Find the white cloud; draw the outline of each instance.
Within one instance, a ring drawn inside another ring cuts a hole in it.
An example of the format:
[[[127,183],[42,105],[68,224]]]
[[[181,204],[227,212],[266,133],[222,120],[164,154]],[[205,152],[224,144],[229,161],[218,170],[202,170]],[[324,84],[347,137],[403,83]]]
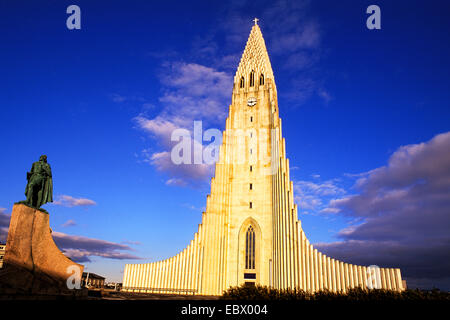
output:
[[[10,219],[10,214],[9,214],[5,211],[8,209],[4,208],[0,208],[0,242],[6,242],[9,227]]]
[[[324,90],[323,88],[319,88],[317,94],[318,92],[319,97],[321,97],[327,105],[332,99],[332,98],[328,91]]]
[[[122,96],[118,94],[112,94],[111,97],[112,101],[118,103],[120,103],[125,101],[128,99],[124,96]]]
[[[323,209],[319,212],[325,213],[329,213],[333,214],[338,213],[341,211],[337,208],[332,208],[328,207],[328,208]]]
[[[164,94],[158,99],[163,107],[159,114],[151,118],[141,114],[134,119],[137,127],[150,135],[162,150],[154,151],[147,149],[141,151],[145,161],[152,165],[159,171],[169,175],[166,184],[171,185],[186,185],[193,182],[206,181],[212,174],[214,166],[205,164],[184,164],[178,165],[174,164],[171,158],[171,150],[175,143],[171,141],[172,132],[176,129],[183,128],[192,133],[194,121],[202,120],[203,130],[209,129],[210,124],[223,126],[228,110],[228,105],[231,95],[231,90],[233,81],[230,75],[212,68],[193,63],[174,62],[166,64],[164,70],[161,74],[161,82],[164,87]],[[200,142],[192,140],[193,145]]]
[[[184,186],[192,182],[198,181],[196,182],[206,181],[213,173],[214,166],[206,164],[180,164],[178,165],[173,162],[171,158],[171,153],[168,151],[161,151],[163,152],[149,153],[145,154],[146,159],[144,160],[154,166],[159,171],[168,174],[170,178],[165,182],[168,185]]]
[[[69,207],[80,206],[89,206],[96,205],[96,202],[92,200],[85,198],[75,198],[71,196],[67,195],[61,195],[56,198],[58,199],[53,202],[54,205],[57,205]]]
[[[182,179],[177,178],[174,178],[170,179],[166,181],[166,185],[169,185],[182,186],[186,185],[186,182]]]
[[[129,251],[134,251],[132,248],[125,244],[121,244],[103,240],[90,238],[81,236],[71,235],[55,231],[51,234],[59,248],[69,257],[75,261],[80,262],[87,262],[91,261],[91,257],[97,256],[98,257],[123,260],[124,259],[142,259],[139,257],[126,252]]]
[[[302,180],[293,182],[294,186],[294,196],[301,212],[304,214],[303,210],[308,210],[312,213],[318,214],[321,213],[333,213],[337,212],[337,209],[326,208],[326,205],[333,197],[340,196],[346,193],[344,189],[338,186],[336,180],[329,180],[322,182],[317,182],[321,175],[312,175],[316,180],[316,182]]]
[[[389,158],[387,165],[354,176],[357,180],[354,187],[360,193],[331,200],[328,210],[335,210],[348,217],[355,217],[359,222],[341,230],[338,234],[342,241],[319,246],[329,254],[338,258],[351,257],[351,263],[364,264],[376,264],[392,267],[400,267],[404,276],[419,284],[422,279],[433,279],[436,284],[445,282],[450,276],[450,132],[437,135],[427,142],[399,147]],[[448,284],[444,289],[450,289]]]
[[[76,226],[78,224],[73,220],[69,220],[65,222],[65,223],[61,226],[64,227]]]

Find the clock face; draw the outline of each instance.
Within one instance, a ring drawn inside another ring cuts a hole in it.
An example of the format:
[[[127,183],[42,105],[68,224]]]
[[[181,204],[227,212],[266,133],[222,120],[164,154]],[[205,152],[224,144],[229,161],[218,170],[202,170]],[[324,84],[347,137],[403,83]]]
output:
[[[247,104],[247,105],[251,107],[255,105],[256,105],[257,101],[257,99],[253,97],[252,97],[248,99]]]

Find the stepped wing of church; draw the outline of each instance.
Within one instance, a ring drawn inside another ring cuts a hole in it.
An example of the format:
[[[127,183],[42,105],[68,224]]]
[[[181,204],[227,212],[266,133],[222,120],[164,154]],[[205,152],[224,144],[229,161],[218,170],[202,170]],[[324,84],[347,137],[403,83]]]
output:
[[[281,289],[296,288],[312,292],[327,289],[334,292],[343,291],[355,287],[403,290],[400,269],[368,267],[350,264],[329,257],[315,249],[306,237],[297,214],[297,206],[294,202],[293,185],[289,175],[289,161],[286,157],[286,147],[281,128],[275,82],[270,60],[260,28],[256,23],[252,29],[235,76],[231,103],[219,152],[219,159],[215,165],[215,176],[211,181],[211,194],[207,196],[206,210],[202,214],[202,221],[188,246],[175,256],[162,261],[140,264],[127,264],[124,269],[123,290],[130,292],[219,295],[231,286],[261,284]]]

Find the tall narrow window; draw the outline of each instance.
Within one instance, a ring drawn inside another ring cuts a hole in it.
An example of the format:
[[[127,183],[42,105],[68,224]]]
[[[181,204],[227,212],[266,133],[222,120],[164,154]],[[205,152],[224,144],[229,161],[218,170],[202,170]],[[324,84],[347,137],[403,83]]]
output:
[[[249,207],[251,210],[252,206],[252,202],[249,202]]]
[[[250,87],[253,87],[255,83],[255,72],[252,70],[250,74]]]
[[[240,88],[244,88],[244,77],[241,77],[240,82]]]
[[[252,166],[250,166],[250,172],[252,172]]]
[[[250,183],[249,188],[251,191],[252,189],[252,183]]]
[[[262,74],[261,73],[259,81],[259,85],[264,85],[264,75]]]
[[[253,122],[253,116],[250,117],[250,122]]]
[[[255,269],[255,232],[252,226],[249,226],[246,233],[246,257],[245,268],[248,269]]]

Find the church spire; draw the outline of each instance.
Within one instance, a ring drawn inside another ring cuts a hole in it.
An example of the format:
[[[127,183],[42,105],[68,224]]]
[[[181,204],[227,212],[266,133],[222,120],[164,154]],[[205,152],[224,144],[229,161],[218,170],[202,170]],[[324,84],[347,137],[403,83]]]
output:
[[[235,76],[234,81],[236,87],[242,87],[242,82],[246,88],[250,80],[250,75],[253,71],[256,79],[259,79],[262,75],[264,79],[270,79],[274,80],[273,72],[263,36],[257,22],[260,20],[256,18],[253,20],[255,24],[252,27],[246,46],[243,53]]]

